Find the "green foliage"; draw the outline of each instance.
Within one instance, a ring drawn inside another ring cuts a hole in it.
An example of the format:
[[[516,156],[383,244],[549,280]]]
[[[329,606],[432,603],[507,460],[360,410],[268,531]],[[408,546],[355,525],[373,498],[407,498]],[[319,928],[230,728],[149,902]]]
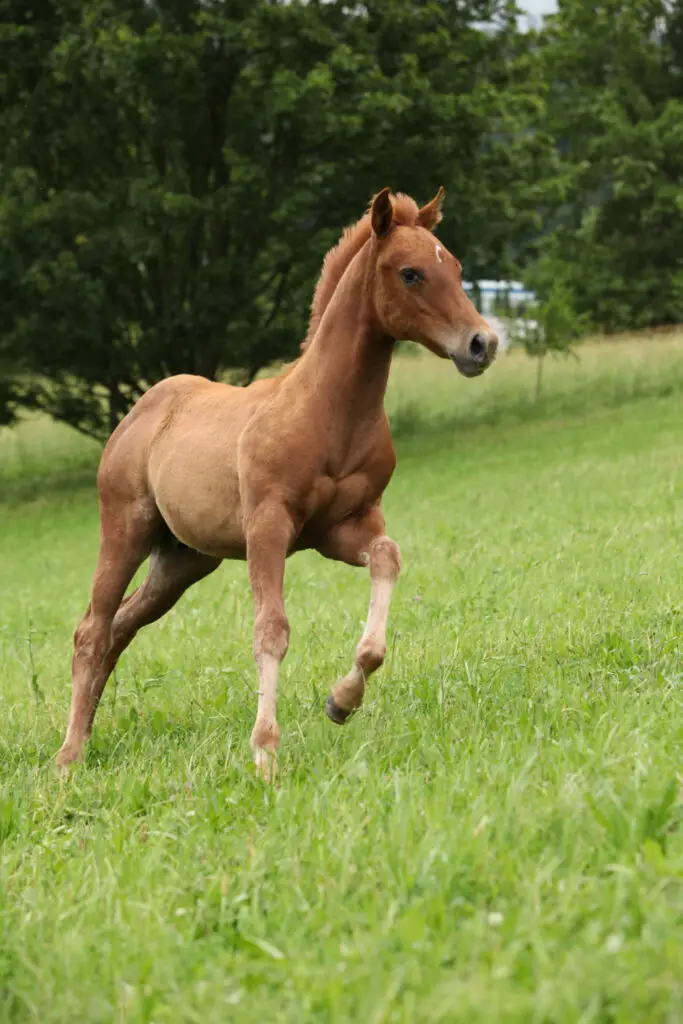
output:
[[[389,184],[427,201],[442,183],[452,195],[443,237],[466,257],[466,271],[475,276],[508,259],[512,242],[538,225],[537,171],[551,148],[542,134],[523,131],[542,109],[539,55],[517,31],[514,9],[507,0],[480,0],[468,5],[390,0],[350,8],[345,2],[174,0],[153,4],[140,0],[39,0],[0,0],[0,294],[0,361],[12,380],[10,404],[43,409],[93,435],[103,436],[145,388],[162,376],[179,372],[250,377],[268,363],[296,354],[321,256],[379,187]]]
[[[542,384],[543,361],[548,354],[568,356],[573,353],[576,342],[586,335],[590,328],[590,322],[586,314],[578,314],[572,305],[570,293],[560,281],[551,285],[544,301],[526,304],[523,310],[515,310],[505,297],[497,304],[496,313],[505,319],[512,346],[522,347],[528,356],[538,360],[535,390],[535,399],[539,400]]]
[[[535,354],[546,352],[568,352],[576,341],[587,333],[590,325],[586,316],[577,314],[572,307],[569,294],[561,285],[557,285],[551,290],[547,299],[539,305],[538,319],[542,329],[542,337],[537,346]]]
[[[662,0],[604,0],[596,4],[578,0],[565,0],[545,29],[542,48],[548,92],[546,129],[559,142],[561,158],[554,186],[559,199],[551,233],[540,243],[547,270],[569,290],[574,307],[607,331],[683,322],[683,93],[681,74],[683,66],[683,5]]]
[[[101,439],[146,387],[165,375],[184,371],[247,380],[266,365],[296,356],[322,255],[385,183],[426,200],[443,183],[449,196],[442,237],[463,260],[466,278],[523,274],[552,305],[535,318],[551,321],[541,332],[525,332],[527,351],[558,351],[590,322],[606,332],[683,321],[683,6],[662,0],[565,0],[539,33],[521,33],[509,0],[479,0],[470,4],[385,0],[350,6],[343,1],[167,0],[0,1],[0,423],[11,422],[19,408],[43,410]]]

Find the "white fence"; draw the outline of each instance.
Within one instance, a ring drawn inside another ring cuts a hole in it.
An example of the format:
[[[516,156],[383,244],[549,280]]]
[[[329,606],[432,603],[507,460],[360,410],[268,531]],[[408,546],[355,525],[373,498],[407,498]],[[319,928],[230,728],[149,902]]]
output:
[[[536,300],[535,293],[526,289],[521,282],[501,280],[483,280],[476,282],[463,282],[463,287],[468,294],[476,293],[480,310],[490,324],[499,334],[502,351],[508,350],[512,337],[519,340],[524,332],[536,330],[539,325],[534,321],[526,318],[502,317],[492,313],[497,303],[507,300],[512,310],[521,306],[533,305]]]

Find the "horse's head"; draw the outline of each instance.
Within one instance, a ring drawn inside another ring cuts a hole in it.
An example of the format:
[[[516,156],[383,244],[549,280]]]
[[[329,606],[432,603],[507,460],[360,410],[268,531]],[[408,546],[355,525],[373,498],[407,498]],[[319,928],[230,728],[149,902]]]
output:
[[[381,328],[394,339],[417,341],[442,358],[451,358],[460,372],[467,377],[479,376],[493,362],[498,346],[498,337],[478,312],[462,287],[462,265],[431,233],[442,218],[441,208],[444,192],[441,188],[432,201],[417,211],[416,217],[396,219],[394,200],[387,187],[374,197],[370,212],[371,226],[375,238],[376,264],[374,279],[374,306]]]

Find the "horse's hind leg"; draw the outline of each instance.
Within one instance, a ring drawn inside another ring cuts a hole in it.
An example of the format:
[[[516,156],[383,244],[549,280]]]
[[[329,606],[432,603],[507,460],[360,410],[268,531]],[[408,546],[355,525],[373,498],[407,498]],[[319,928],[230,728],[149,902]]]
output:
[[[152,550],[149,573],[143,583],[127,598],[121,602],[109,626],[107,647],[104,656],[94,668],[90,683],[84,723],[78,717],[76,739],[80,741],[80,751],[76,756],[82,759],[83,747],[90,735],[95,714],[107,681],[120,656],[133,640],[139,629],[159,619],[172,608],[189,586],[206,576],[220,564],[219,560],[177,545],[165,538],[163,542]],[[58,758],[59,765],[65,765],[74,760],[69,744],[70,737],[67,733],[67,738]],[[70,729],[74,717],[73,703]],[[74,686],[77,677],[74,671]]]
[[[74,652],[72,662],[72,699],[66,737],[57,757],[58,766],[65,767],[82,758],[95,710],[107,678],[106,661],[111,642],[111,627],[128,584],[150,551],[158,525],[158,513],[131,508],[116,509],[115,515],[108,509],[102,509],[102,527],[100,548],[92,587],[90,604],[74,635]]]
[[[207,576],[217,568],[221,560],[201,553],[171,541],[157,547],[152,551],[148,575],[141,585],[121,603],[111,627],[111,644],[106,658],[105,679],[111,674],[121,654],[130,644],[140,629],[158,620],[170,610],[190,586]],[[93,707],[90,726],[97,708]]]
[[[370,567],[371,592],[368,616],[363,634],[357,646],[354,663],[349,673],[337,683],[327,700],[325,710],[330,719],[337,724],[343,724],[352,712],[362,705],[367,677],[383,664],[386,646],[386,631],[391,595],[399,574],[401,565],[398,545],[385,534],[385,520],[378,506],[362,517],[345,520],[331,531],[318,549],[326,557],[353,565]]]

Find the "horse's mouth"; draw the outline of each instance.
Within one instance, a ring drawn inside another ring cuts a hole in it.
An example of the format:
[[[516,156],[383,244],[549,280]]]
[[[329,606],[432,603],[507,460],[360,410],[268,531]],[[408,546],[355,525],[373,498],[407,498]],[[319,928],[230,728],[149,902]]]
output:
[[[463,376],[469,379],[477,377],[484,373],[486,369],[490,366],[490,362],[480,363],[468,358],[464,359],[451,353],[450,356],[459,373]]]

